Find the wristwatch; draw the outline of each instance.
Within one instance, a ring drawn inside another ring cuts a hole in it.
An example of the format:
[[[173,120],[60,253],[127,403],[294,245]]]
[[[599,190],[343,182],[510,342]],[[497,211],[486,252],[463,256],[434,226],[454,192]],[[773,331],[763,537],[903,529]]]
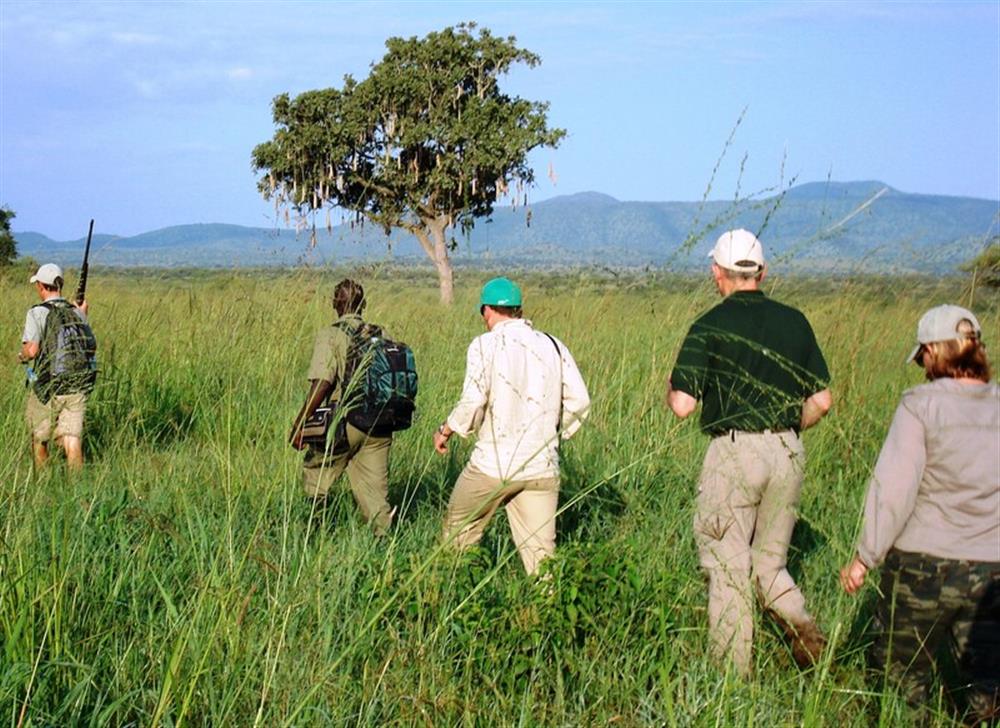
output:
[[[437,427],[437,432],[443,436],[447,437],[446,432],[445,434],[444,428],[446,427],[447,423],[448,422],[444,421]]]

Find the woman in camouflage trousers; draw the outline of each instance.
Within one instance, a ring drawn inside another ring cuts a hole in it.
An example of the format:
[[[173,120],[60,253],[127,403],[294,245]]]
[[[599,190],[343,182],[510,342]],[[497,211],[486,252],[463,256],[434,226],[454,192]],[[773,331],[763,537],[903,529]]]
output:
[[[918,344],[909,359],[924,367],[929,382],[904,392],[869,484],[864,511],[864,523],[855,558],[840,572],[841,584],[852,595],[862,587],[868,570],[882,564],[880,595],[874,619],[875,640],[871,653],[872,665],[896,679],[910,704],[926,702],[940,649],[948,643],[954,649],[971,721],[989,721],[1000,716],[1000,492],[1000,390],[991,377],[978,319],[967,309],[947,305],[928,310],[918,325]]]

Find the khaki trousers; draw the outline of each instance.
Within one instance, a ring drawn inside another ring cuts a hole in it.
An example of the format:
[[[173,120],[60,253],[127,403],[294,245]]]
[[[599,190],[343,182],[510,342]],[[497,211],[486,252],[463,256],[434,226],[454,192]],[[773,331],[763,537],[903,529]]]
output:
[[[82,393],[62,395],[53,395],[47,403],[43,404],[32,390],[28,394],[26,406],[26,417],[34,442],[45,443],[53,439],[58,440],[65,436],[81,438],[82,434],[87,400],[87,395]]]
[[[391,437],[373,437],[347,423],[346,428],[349,448],[346,452],[334,455],[309,447],[303,465],[303,488],[307,497],[324,499],[333,485],[346,470],[352,493],[367,523],[371,524],[376,533],[385,534],[391,524],[392,512],[388,502],[388,466]]]
[[[559,477],[522,481],[503,481],[483,473],[470,464],[466,466],[457,480],[450,498],[444,524],[444,538],[451,541],[458,549],[463,550],[477,544],[500,504],[505,506],[512,536],[526,572],[531,575],[536,572],[541,561],[554,553],[559,486]]]
[[[804,469],[804,450],[798,436],[792,430],[778,433],[732,433],[713,438],[706,453],[700,478],[694,527],[701,565],[707,573],[709,584],[709,635],[712,652],[719,659],[730,659],[743,675],[750,672],[754,622],[753,585],[764,607],[792,625],[806,624],[811,621],[802,595],[786,568],[787,553],[795,522]]]

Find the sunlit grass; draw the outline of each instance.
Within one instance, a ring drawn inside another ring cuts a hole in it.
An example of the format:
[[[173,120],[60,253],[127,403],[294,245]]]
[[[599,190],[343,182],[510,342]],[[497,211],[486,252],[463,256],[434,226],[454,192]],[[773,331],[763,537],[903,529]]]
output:
[[[418,420],[392,446],[390,501],[399,508],[397,528],[381,542],[360,523],[346,486],[334,507],[320,518],[300,495],[298,455],[284,441],[302,397],[313,335],[331,316],[328,300],[337,274],[311,271],[288,274],[106,275],[91,278],[92,321],[100,342],[101,379],[88,414],[86,471],[73,481],[58,462],[48,472],[32,473],[23,418],[22,373],[12,362],[0,374],[0,434],[6,444],[0,464],[0,713],[9,725],[269,725],[368,724],[678,725],[899,724],[916,718],[880,680],[863,674],[864,626],[871,603],[842,596],[834,574],[850,556],[866,481],[900,393],[920,380],[919,371],[902,364],[921,310],[961,295],[955,282],[780,280],[766,287],[810,316],[834,374],[835,412],[805,438],[809,461],[799,522],[790,567],[835,646],[821,666],[799,672],[777,630],[763,622],[755,646],[755,678],[743,683],[706,659],[704,587],[691,531],[694,483],[707,442],[693,422],[677,422],[662,409],[663,383],[692,318],[718,300],[707,280],[530,275],[523,280],[530,319],[568,343],[595,400],[591,418],[564,450],[562,508],[551,590],[525,579],[500,515],[480,550],[459,559],[439,547],[441,520],[450,489],[469,452],[467,442],[442,459],[431,450],[431,433],[460,393],[466,345],[482,328],[475,311],[475,288],[486,275],[460,272],[456,306],[442,309],[430,279],[395,281],[391,271],[362,271],[370,302],[369,317],[414,348],[421,377]],[[14,353],[33,291],[18,281],[3,282],[2,349]],[[989,341],[996,340],[997,311],[980,309]],[[948,710],[931,707],[930,721],[948,725]]]

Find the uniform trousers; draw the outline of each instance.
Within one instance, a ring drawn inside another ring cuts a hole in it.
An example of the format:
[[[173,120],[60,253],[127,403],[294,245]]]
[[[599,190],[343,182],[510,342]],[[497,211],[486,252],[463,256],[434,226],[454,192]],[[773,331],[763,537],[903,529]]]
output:
[[[786,568],[788,548],[795,524],[804,468],[804,450],[797,433],[790,431],[751,433],[735,431],[713,438],[705,455],[699,482],[694,529],[701,565],[707,574],[709,587],[708,621],[711,650],[718,660],[730,659],[741,674],[748,674],[751,668],[754,621],[754,587],[763,606],[792,626],[811,623],[802,594]]]
[[[303,466],[303,486],[305,494],[311,498],[325,498],[332,486],[346,470],[352,493],[367,523],[371,524],[376,533],[385,534],[391,525],[392,513],[388,500],[388,468],[391,437],[374,437],[346,423],[347,448],[344,452],[334,453],[311,447],[307,451]]]

